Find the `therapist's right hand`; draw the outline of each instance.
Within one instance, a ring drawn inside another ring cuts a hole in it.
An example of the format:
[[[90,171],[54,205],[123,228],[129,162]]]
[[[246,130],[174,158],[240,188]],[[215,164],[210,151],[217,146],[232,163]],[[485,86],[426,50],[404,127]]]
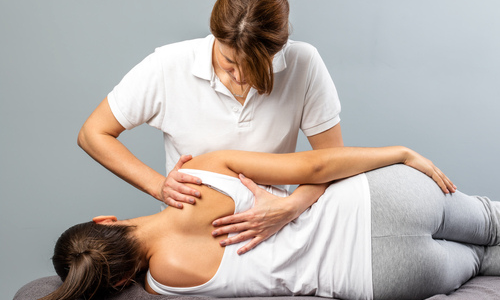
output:
[[[182,166],[183,164],[192,159],[192,155],[183,155],[179,160],[173,169],[168,175],[163,184],[161,192],[161,198],[160,200],[170,206],[178,208],[183,208],[183,203],[194,204],[196,201],[201,195],[199,191],[188,186],[184,183],[201,184],[201,180],[198,178],[178,171]]]

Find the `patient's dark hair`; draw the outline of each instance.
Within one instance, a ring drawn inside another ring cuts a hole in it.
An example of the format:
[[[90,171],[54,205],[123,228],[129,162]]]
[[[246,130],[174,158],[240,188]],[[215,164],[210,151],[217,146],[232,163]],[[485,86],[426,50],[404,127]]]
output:
[[[55,270],[63,282],[57,290],[40,300],[51,300],[75,299],[81,297],[90,299],[95,296],[121,290],[117,284],[122,280],[133,281],[140,269],[140,252],[139,245],[130,233],[135,229],[131,226],[115,225],[102,225],[89,222],[76,225],[65,231],[60,237],[56,243],[52,260]]]

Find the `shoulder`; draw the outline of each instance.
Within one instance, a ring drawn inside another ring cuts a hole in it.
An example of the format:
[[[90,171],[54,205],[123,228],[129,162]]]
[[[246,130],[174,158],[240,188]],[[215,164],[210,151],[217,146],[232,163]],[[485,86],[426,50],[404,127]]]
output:
[[[285,71],[286,70],[289,72],[297,72],[301,73],[305,69],[315,68],[317,66],[321,64],[322,60],[317,49],[312,45],[308,43],[299,41],[289,40],[282,50],[278,55],[282,55],[286,65]],[[280,59],[278,56],[278,60]]]
[[[183,168],[195,169],[200,170],[208,171],[221,174],[230,176],[237,177],[237,174],[230,170],[227,164],[227,159],[233,155],[235,151],[233,150],[218,150],[193,157],[193,159],[187,162],[183,166]]]
[[[315,52],[317,51],[316,47],[306,42],[301,41],[289,40],[285,46],[284,49],[295,50],[295,51],[299,50],[309,52]]]
[[[197,286],[205,283],[213,277],[213,271],[209,270],[206,270],[205,266],[199,266],[200,260],[198,257],[202,248],[198,248],[196,252],[187,250],[188,251],[178,251],[174,253],[167,251],[160,251],[151,257],[149,264],[149,270],[151,275],[157,282],[170,287],[186,287]]]
[[[186,64],[193,63],[196,57],[196,53],[204,49],[207,42],[208,37],[204,38],[201,38],[177,42],[158,47],[155,50],[151,55],[159,63],[163,65],[178,65],[184,68],[186,67]]]
[[[173,53],[182,53],[186,51],[193,51],[197,49],[204,41],[207,38],[199,38],[195,39],[187,40],[176,42],[161,46],[156,48],[155,52],[159,55],[163,55]]]
[[[319,55],[318,52],[317,48],[310,44],[305,42],[299,41],[289,40],[283,49],[285,57],[293,57],[306,58],[310,58],[314,56]]]

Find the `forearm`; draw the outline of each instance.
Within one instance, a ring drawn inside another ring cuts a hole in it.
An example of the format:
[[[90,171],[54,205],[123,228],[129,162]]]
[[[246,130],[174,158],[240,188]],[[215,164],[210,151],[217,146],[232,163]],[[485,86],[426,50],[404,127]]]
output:
[[[325,183],[326,184],[308,185],[302,185],[298,186],[295,190],[289,197],[289,208],[293,213],[294,217],[291,219],[295,219],[301,214],[309,207],[316,202],[319,198],[325,191],[329,184]]]
[[[409,156],[412,150],[402,146],[392,146],[388,147],[372,148],[348,147],[318,150],[321,151],[314,159],[313,167],[307,171],[311,172],[307,176],[311,178],[311,183],[318,183],[327,182],[352,176],[365,172],[390,165],[400,163],[404,163]]]
[[[95,160],[116,175],[140,190],[145,192],[159,200],[162,184],[166,178],[145,164],[137,158],[115,137],[109,134],[103,133],[90,132],[84,127],[79,134],[78,141],[79,146],[91,156]]]
[[[219,153],[219,157],[225,161],[228,168],[237,173],[242,173],[246,176],[261,184],[301,184],[308,183],[313,184],[326,183],[338,179],[344,178],[389,165],[404,162],[410,150],[400,146],[373,148],[340,147],[285,154],[276,154],[234,151]]]

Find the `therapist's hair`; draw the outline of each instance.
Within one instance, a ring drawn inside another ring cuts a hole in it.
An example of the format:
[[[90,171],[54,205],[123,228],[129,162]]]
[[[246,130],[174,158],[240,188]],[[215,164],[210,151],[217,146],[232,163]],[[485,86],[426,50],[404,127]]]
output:
[[[219,42],[235,50],[237,68],[243,72],[245,81],[257,90],[259,94],[270,94],[273,88],[274,81],[273,66],[273,56],[281,50],[288,40],[289,34],[289,4],[287,0],[217,0],[213,8],[210,21],[210,28],[212,33]]]
[[[76,299],[82,297],[89,299],[95,296],[100,296],[120,291],[125,285],[118,285],[124,278],[128,283],[133,282],[140,269],[140,252],[139,245],[131,234],[135,227],[119,225],[103,225],[89,222],[75,225],[64,232],[56,243],[52,260],[56,272],[63,282],[58,289],[40,300],[53,300]]]

